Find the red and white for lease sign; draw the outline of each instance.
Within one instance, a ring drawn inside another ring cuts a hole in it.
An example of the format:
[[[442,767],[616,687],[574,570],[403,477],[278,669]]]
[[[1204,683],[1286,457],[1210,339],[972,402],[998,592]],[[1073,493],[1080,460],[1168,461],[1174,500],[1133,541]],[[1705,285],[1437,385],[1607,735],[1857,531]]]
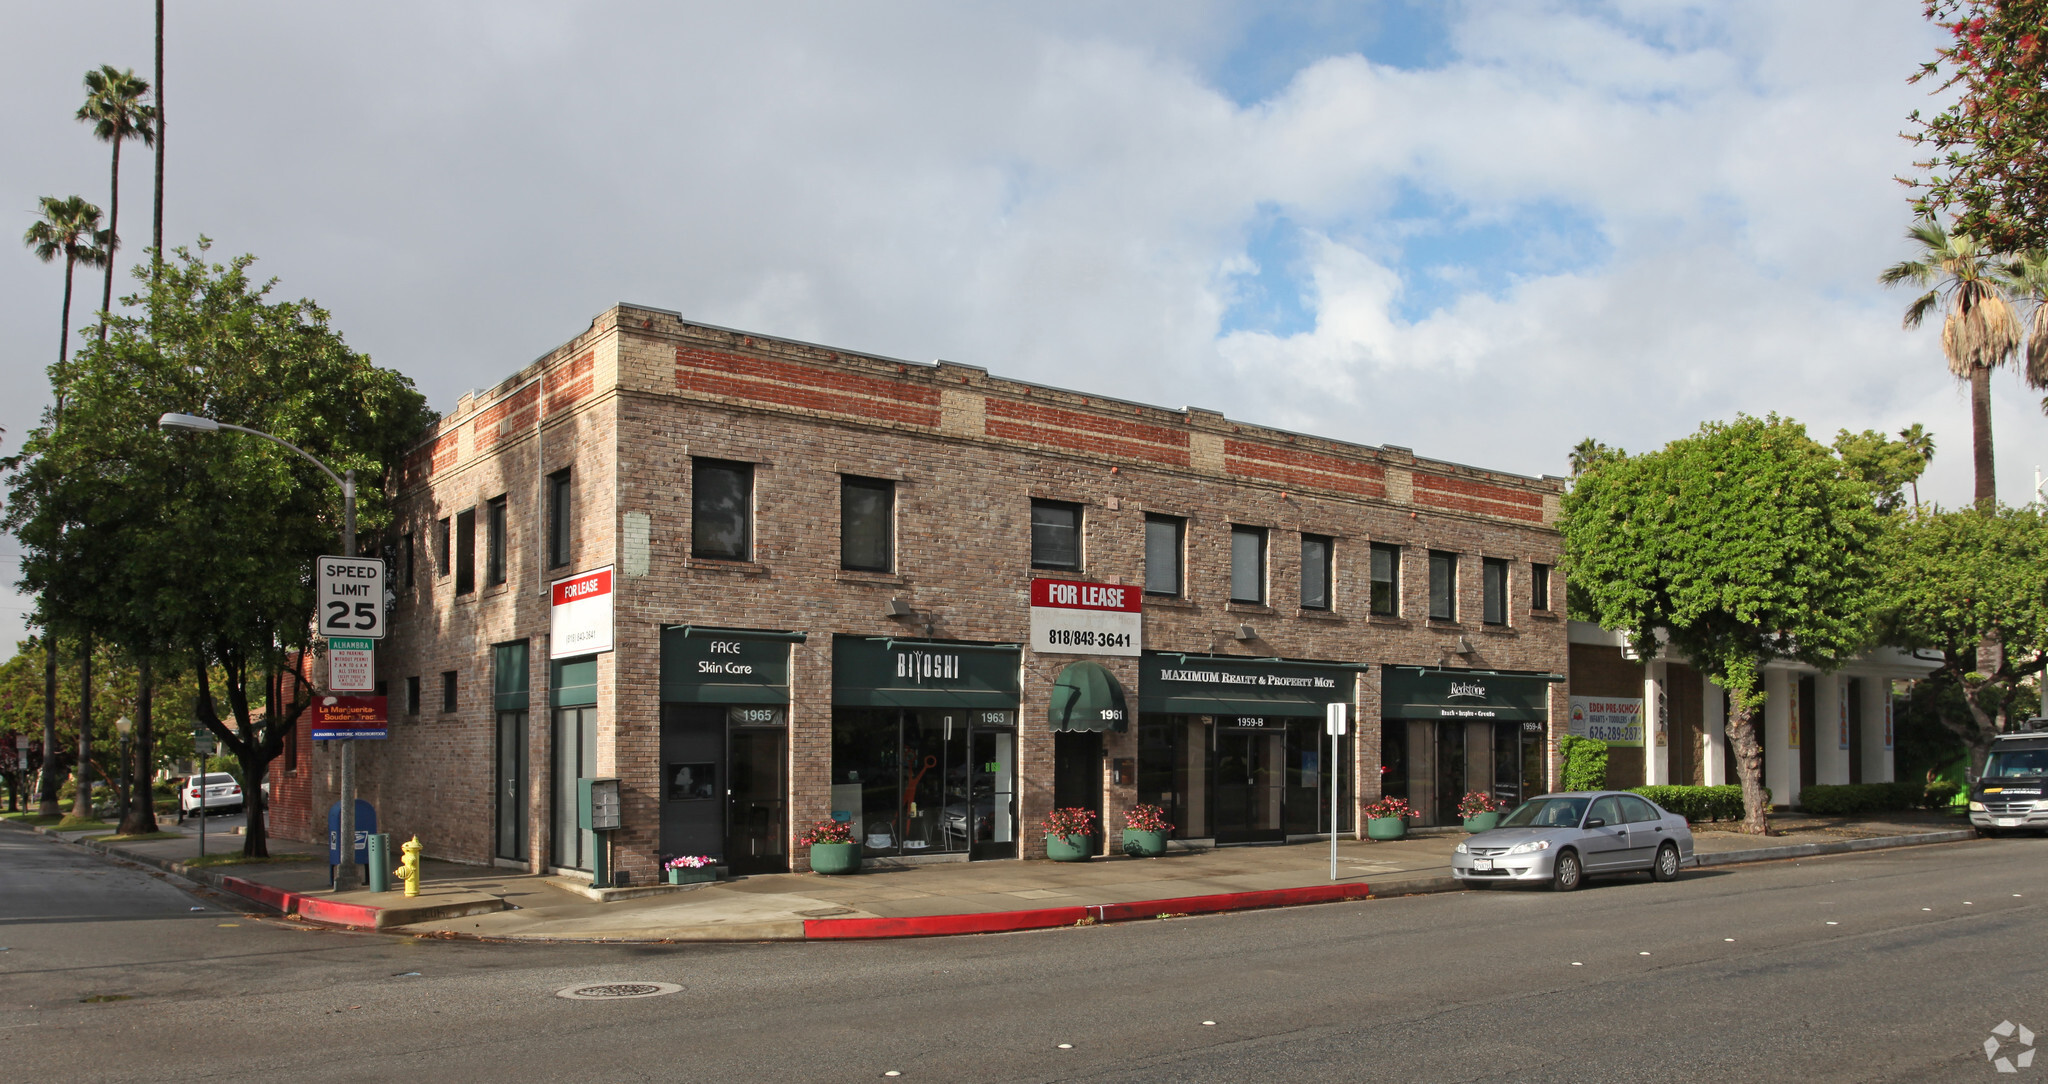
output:
[[[557,659],[613,650],[613,570],[609,566],[553,582],[551,593],[551,620],[550,659]]]
[[[1041,653],[1137,656],[1142,652],[1142,592],[1140,587],[1049,579],[1033,580],[1031,591],[1031,634],[1033,649]]]

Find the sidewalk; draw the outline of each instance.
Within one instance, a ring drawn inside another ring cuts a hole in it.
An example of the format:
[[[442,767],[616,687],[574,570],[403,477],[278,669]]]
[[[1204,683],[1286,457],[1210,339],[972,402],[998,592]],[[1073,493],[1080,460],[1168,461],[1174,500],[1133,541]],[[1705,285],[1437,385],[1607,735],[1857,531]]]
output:
[[[1429,834],[1391,842],[1339,840],[1336,881],[1331,881],[1328,842],[1173,851],[1156,860],[1100,856],[1085,864],[1032,861],[962,862],[864,871],[859,875],[772,874],[692,886],[663,886],[652,894],[599,902],[555,883],[552,877],[426,859],[420,894],[328,891],[324,847],[273,838],[272,854],[307,853],[315,860],[190,868],[198,849],[197,835],[106,845],[81,832],[57,833],[35,828],[112,855],[151,865],[234,893],[274,911],[325,924],[426,935],[553,941],[817,940],[989,932],[1456,890],[1449,873],[1449,855],[1462,833]],[[1770,838],[1695,826],[1697,865],[1709,866],[1973,839],[1975,833],[1955,818],[1936,813],[1902,813],[1873,818],[1777,817]],[[209,835],[209,852],[239,851],[240,836]]]

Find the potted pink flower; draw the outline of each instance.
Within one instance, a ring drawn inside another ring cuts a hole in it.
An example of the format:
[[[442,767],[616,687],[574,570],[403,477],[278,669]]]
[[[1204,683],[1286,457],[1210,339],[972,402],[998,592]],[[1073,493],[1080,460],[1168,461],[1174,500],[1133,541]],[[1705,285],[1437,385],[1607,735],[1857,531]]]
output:
[[[1135,857],[1157,857],[1165,853],[1168,834],[1174,826],[1165,820],[1164,811],[1160,806],[1149,804],[1138,804],[1126,811],[1122,845],[1125,854]]]
[[[1098,818],[1095,811],[1079,807],[1051,809],[1041,820],[1040,827],[1045,836],[1048,857],[1056,861],[1087,861],[1095,851],[1092,838],[1095,832]]]
[[[1397,840],[1405,837],[1406,819],[1415,815],[1415,811],[1404,799],[1397,797],[1384,797],[1366,807],[1367,827],[1368,838],[1375,840]]]
[[[858,873],[861,859],[860,846],[853,838],[851,824],[837,819],[828,819],[816,822],[797,838],[798,845],[809,847],[811,868],[814,872],[831,875]]]
[[[1501,814],[1502,804],[1488,793],[1475,791],[1467,793],[1460,802],[1458,809],[1466,832],[1474,834],[1496,828]]]
[[[668,884],[690,884],[714,881],[718,875],[712,857],[699,855],[682,855],[671,858],[662,865]]]

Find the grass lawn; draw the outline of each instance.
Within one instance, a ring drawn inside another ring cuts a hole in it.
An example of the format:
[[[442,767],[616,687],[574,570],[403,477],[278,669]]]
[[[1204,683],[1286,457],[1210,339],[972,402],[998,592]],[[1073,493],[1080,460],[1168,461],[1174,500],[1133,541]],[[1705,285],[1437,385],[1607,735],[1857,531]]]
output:
[[[219,866],[249,864],[275,864],[308,863],[314,861],[314,855],[299,853],[274,854],[266,858],[248,858],[237,852],[227,854],[211,854],[186,860],[184,864],[194,868],[210,868]]]
[[[115,828],[119,825],[107,821],[90,818],[77,818],[67,815],[58,821],[55,826],[59,830],[66,831],[89,830],[103,830]]]
[[[29,811],[0,814],[1,818],[25,824],[47,826],[56,824],[63,818],[59,816],[43,816]]]
[[[161,839],[184,838],[181,833],[158,831],[157,832],[126,835],[117,834],[113,835],[85,837],[86,842],[110,843]]]

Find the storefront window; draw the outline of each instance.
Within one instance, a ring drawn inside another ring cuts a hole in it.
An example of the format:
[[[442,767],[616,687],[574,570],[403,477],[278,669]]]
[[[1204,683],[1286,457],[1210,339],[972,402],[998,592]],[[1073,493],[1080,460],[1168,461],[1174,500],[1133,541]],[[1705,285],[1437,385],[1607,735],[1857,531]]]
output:
[[[848,821],[865,854],[880,856],[977,851],[1015,846],[1015,744],[1013,712],[954,709],[841,709],[834,712],[831,803],[833,817]]]

